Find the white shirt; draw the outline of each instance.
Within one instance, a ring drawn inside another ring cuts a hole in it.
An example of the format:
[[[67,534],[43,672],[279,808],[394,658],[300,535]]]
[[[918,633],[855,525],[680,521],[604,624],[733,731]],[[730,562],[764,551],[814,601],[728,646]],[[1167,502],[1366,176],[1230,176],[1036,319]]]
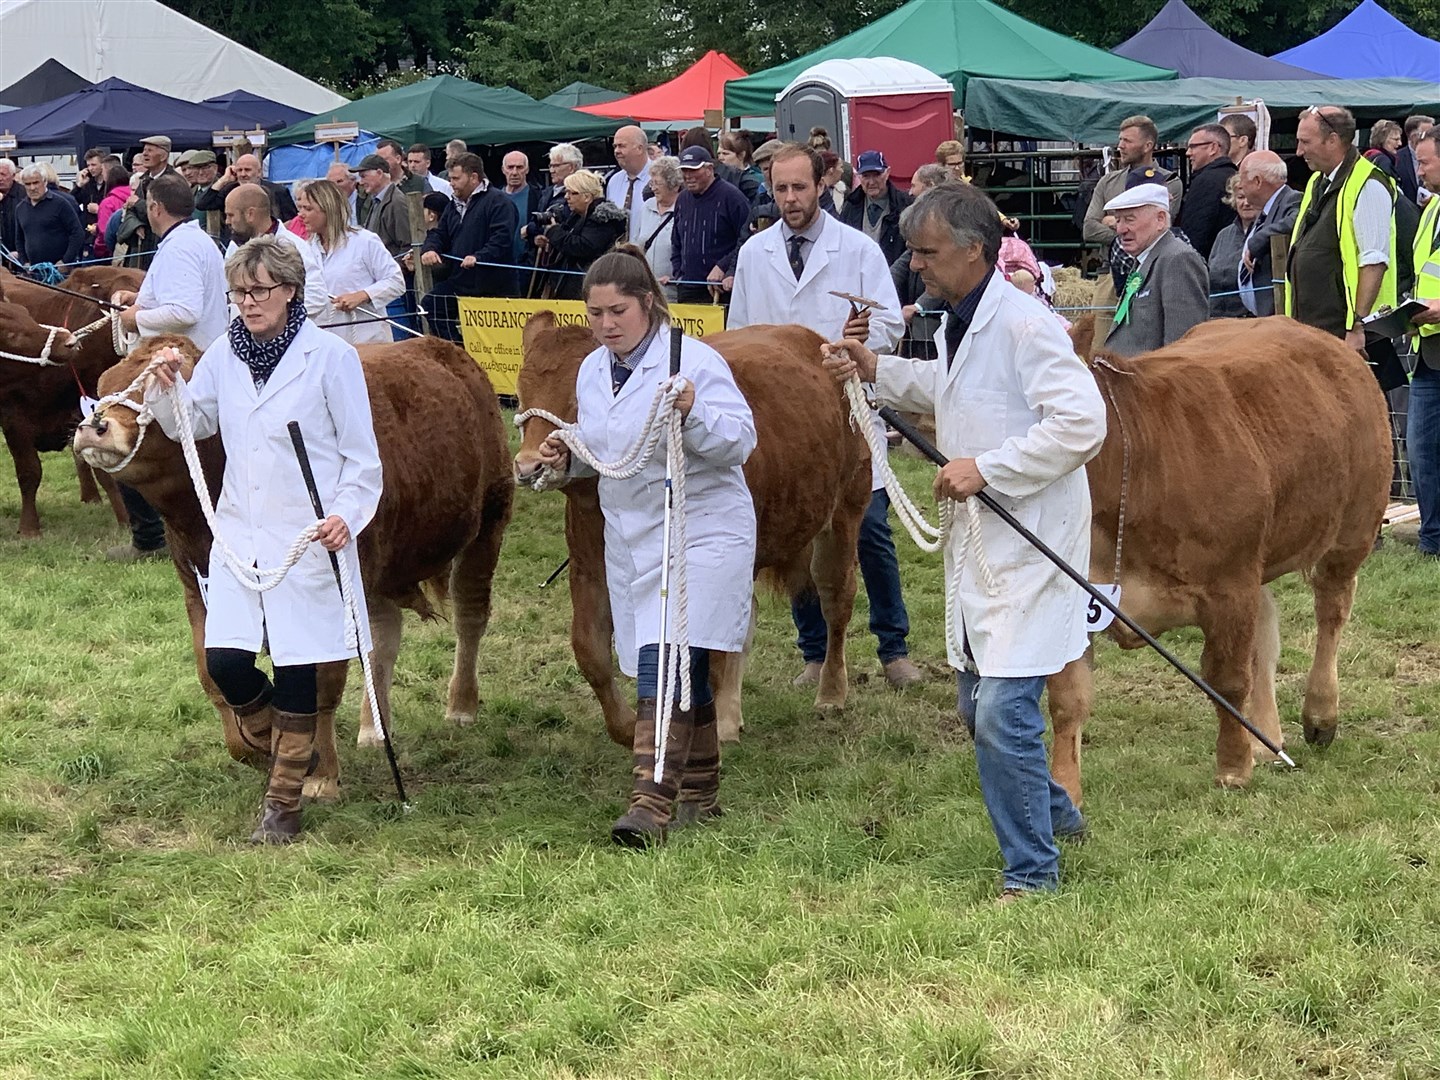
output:
[[[427,173],[426,178],[431,190],[439,192],[449,197],[452,196],[453,190],[448,181],[432,174]]]
[[[224,334],[229,319],[223,261],[214,242],[194,220],[190,219],[172,227],[160,240],[152,263],[138,291],[136,321],[140,333],[145,336],[172,333],[188,336],[201,351]]]
[[[369,294],[368,313],[358,308],[349,312],[338,312],[328,298],[325,308],[315,319],[320,327],[353,344],[391,342],[393,337],[388,323],[373,321],[376,315],[384,316],[387,303],[404,294],[404,280],[398,261],[393,258],[375,233],[355,228],[346,234],[345,241],[332,251],[325,252],[317,236],[305,243],[322,267],[324,283],[331,298],[359,291]]]
[[[1390,232],[1393,209],[1390,199],[1382,186],[1367,181],[1361,189],[1356,205],[1353,221],[1353,226],[1359,253],[1358,266],[1387,265],[1389,261]],[[1342,166],[1343,162],[1327,174],[1327,180],[1333,183],[1336,174]]]
[[[642,194],[649,182],[650,165],[648,159],[633,180],[633,196],[630,208],[628,239],[632,242],[642,243],[645,235],[640,235],[640,210],[643,200]],[[607,179],[605,189],[605,198],[625,210],[627,192],[631,187],[632,181],[624,169],[616,169]]]
[[[1242,243],[1240,259],[1237,265],[1237,278],[1239,282],[1239,292],[1242,305],[1253,315],[1257,313],[1253,275],[1246,277],[1245,272],[1244,257],[1249,238],[1260,223],[1269,217],[1278,196],[1283,189],[1283,185],[1273,192],[1264,205],[1261,212],[1256,218]]]
[[[276,231],[272,234],[277,240],[288,243],[300,253],[305,271],[304,303],[307,316],[316,321],[325,321],[318,318],[329,304],[329,295],[321,263],[311,246],[291,232],[281,223],[277,223]],[[226,249],[225,257],[227,261],[239,249],[233,239]],[[230,314],[231,319],[238,315],[238,309],[232,306]]]
[[[739,250],[727,328],[736,329],[752,325],[793,323],[808,327],[827,341],[837,340],[850,316],[850,303],[830,293],[835,289],[879,301],[879,306],[871,309],[867,347],[878,353],[892,353],[904,333],[904,323],[899,298],[886,259],[878,244],[860,231],[821,211],[817,214],[818,238],[806,247],[804,271],[797,282],[789,261],[786,238],[778,225],[754,235]],[[881,462],[872,462],[872,491],[883,487]],[[873,418],[878,430],[884,430],[877,413]]]

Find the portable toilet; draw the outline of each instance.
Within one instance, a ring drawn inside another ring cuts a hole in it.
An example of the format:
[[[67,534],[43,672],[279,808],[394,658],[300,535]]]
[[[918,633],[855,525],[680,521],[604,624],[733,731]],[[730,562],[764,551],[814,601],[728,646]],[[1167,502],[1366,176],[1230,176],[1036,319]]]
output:
[[[891,177],[898,186],[907,187],[918,166],[934,161],[934,148],[942,141],[954,138],[953,88],[947,81],[916,63],[889,57],[853,59],[829,59],[806,69],[777,96],[777,133],[782,140],[806,142],[813,127],[822,127],[829,133],[833,150],[852,165],[859,153],[872,149],[882,151],[890,165]]]

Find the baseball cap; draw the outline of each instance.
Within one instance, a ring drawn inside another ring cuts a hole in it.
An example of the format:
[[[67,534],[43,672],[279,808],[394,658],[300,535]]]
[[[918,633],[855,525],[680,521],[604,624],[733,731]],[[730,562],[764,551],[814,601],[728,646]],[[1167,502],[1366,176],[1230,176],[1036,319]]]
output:
[[[888,168],[888,164],[882,152],[875,150],[861,152],[856,162],[856,171],[862,174],[873,172],[882,172]]]
[[[140,145],[155,145],[169,152],[173,146],[170,137],[163,135],[155,135],[144,138],[140,140]]]
[[[694,146],[684,149],[679,158],[680,169],[696,169],[708,164],[712,164],[714,159],[708,150],[699,146]]]
[[[1143,184],[1162,184],[1157,165],[1150,165],[1131,168],[1125,179],[1124,188],[1128,190]]]
[[[362,158],[358,165],[350,167],[349,172],[358,173],[369,170],[377,170],[389,174],[390,167],[387,161],[377,154],[369,154]]]
[[[1170,206],[1169,193],[1164,185],[1156,183],[1142,183],[1121,193],[1107,202],[1103,209],[1107,212],[1150,206],[1154,206],[1168,211]]]

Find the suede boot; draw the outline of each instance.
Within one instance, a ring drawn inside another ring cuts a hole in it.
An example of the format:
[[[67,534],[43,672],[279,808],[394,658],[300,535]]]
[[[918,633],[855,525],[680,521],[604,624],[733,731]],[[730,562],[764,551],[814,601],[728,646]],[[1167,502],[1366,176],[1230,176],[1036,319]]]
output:
[[[262,767],[268,764],[272,751],[272,727],[274,712],[272,707],[273,687],[267,683],[265,689],[252,701],[244,705],[232,707],[241,740],[259,761]]]
[[[720,775],[720,751],[714,701],[696,708],[693,734],[674,812],[673,829],[710,820],[723,814],[718,799]]]
[[[291,842],[300,832],[301,818],[300,802],[304,779],[314,766],[314,744],[317,714],[296,714],[275,710],[272,728],[272,758],[267,789],[263,801],[260,822],[250,838],[252,843],[283,844]]]
[[[654,746],[657,721],[655,699],[638,700],[634,742],[633,787],[628,811],[613,824],[611,835],[615,843],[634,848],[644,848],[663,843],[690,749],[695,719],[693,710],[675,712],[672,717],[666,743],[663,779],[658,783],[654,780],[655,763]]]

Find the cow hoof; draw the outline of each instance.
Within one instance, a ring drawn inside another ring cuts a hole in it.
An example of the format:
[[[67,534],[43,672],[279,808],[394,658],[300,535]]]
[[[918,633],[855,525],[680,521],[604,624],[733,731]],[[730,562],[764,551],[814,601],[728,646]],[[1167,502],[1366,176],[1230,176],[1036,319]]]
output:
[[[717,719],[717,737],[721,743],[734,744],[739,743],[743,725],[732,720],[722,719]]]
[[[817,716],[823,719],[833,718],[837,718],[843,715],[844,711],[844,706],[843,702],[820,702],[816,701],[814,708]]]
[[[1323,748],[1330,746],[1336,735],[1338,725],[1327,727],[1320,727],[1306,720],[1304,724],[1304,738],[1308,744]]]
[[[1236,772],[1220,772],[1216,774],[1215,781],[1216,786],[1229,790],[1243,790],[1248,787],[1250,780],[1250,775]]]
[[[466,712],[455,711],[446,713],[446,721],[460,727],[467,727],[474,724],[476,717],[473,712]]]
[[[339,797],[339,790],[338,779],[333,777],[324,777],[312,775],[303,780],[302,795],[306,798],[318,802],[335,802]]]
[[[357,735],[357,747],[368,748],[382,746],[384,741],[382,737],[374,727],[361,727]]]

